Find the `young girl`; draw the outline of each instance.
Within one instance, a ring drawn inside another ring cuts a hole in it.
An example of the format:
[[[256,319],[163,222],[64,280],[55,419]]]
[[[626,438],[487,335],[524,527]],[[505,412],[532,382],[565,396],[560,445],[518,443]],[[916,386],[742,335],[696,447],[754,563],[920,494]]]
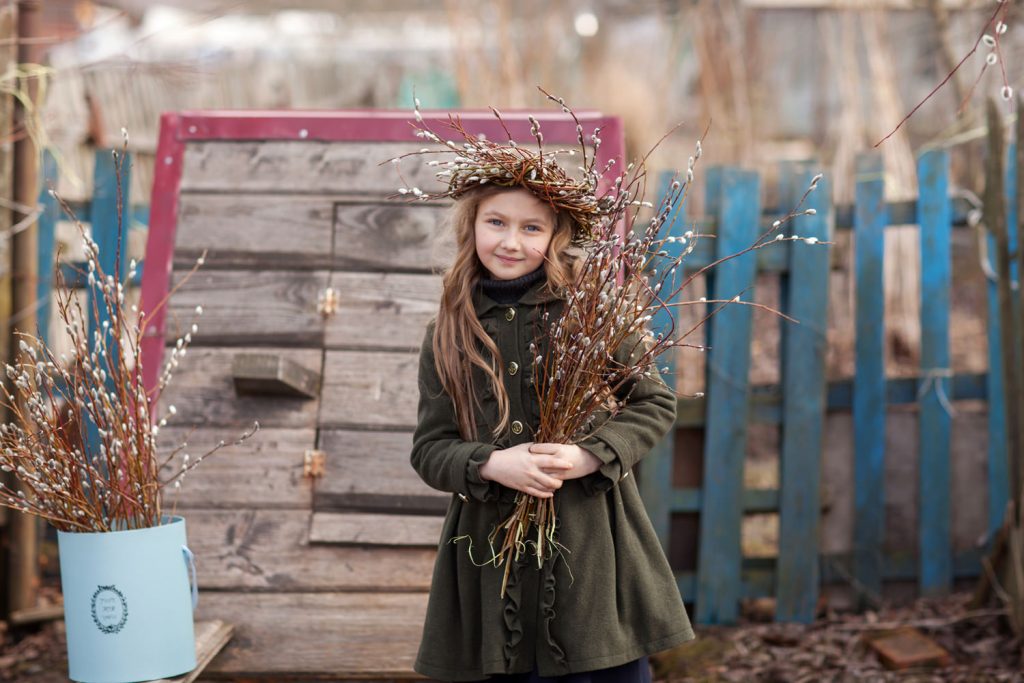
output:
[[[694,638],[673,575],[643,507],[631,469],[674,426],[676,397],[657,377],[644,378],[622,392],[623,408],[577,444],[534,443],[531,437],[540,420],[531,359],[544,351],[545,328],[562,312],[565,289],[576,273],[570,247],[585,227],[566,210],[556,210],[523,183],[504,188],[491,184],[458,193],[452,221],[457,245],[455,260],[445,274],[437,319],[428,326],[420,356],[418,420],[410,462],[428,486],[453,493],[440,540],[416,671],[439,680],[604,681],[651,681],[647,655]],[[510,515],[519,492],[543,498],[555,497],[561,553],[539,562],[529,551],[512,564],[505,593],[500,595],[505,566],[496,566],[488,539],[497,525]]]

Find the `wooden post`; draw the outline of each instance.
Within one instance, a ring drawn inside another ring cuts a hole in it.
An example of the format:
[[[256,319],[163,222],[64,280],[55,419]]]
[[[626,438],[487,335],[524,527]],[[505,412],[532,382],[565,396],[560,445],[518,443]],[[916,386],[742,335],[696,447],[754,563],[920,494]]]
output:
[[[994,580],[1003,580],[999,575],[1006,564],[1012,541],[1012,520],[1017,516],[1006,514],[1019,506],[1019,493],[1010,493],[1018,490],[1018,477],[1014,476],[1019,450],[1018,411],[1012,407],[1017,395],[1015,387],[1019,369],[1015,365],[1014,327],[1016,320],[1012,315],[1010,237],[1013,231],[1007,229],[1005,222],[1006,181],[1010,180],[1003,167],[1004,140],[998,105],[989,100],[986,112],[988,143],[983,203],[987,248],[995,264],[996,280],[988,282],[988,352],[989,370],[987,375],[989,424],[989,530],[992,535],[991,551],[982,561],[984,570],[976,587],[972,606],[984,605],[991,596]],[[1015,200],[1010,204],[1015,209],[1020,207]],[[1021,183],[1019,177],[1013,186]]]
[[[1017,309],[1015,346],[1017,363],[1015,369],[1017,411],[1016,416],[1018,438],[1017,447],[1011,454],[1012,460],[1009,464],[1012,479],[1010,483],[1013,515],[1008,522],[1006,572],[1011,603],[1009,607],[1011,624],[1018,638],[1024,637],[1024,509],[1024,415],[1024,309],[1024,298],[1019,289],[1019,284],[1024,278],[1024,196],[1024,141],[1021,137],[1024,133],[1024,118],[1020,113],[1020,107],[1024,102],[1018,93],[1017,100],[1017,133],[1010,164],[1015,174],[1015,184],[1011,186],[1014,195],[1010,203],[1013,221],[1007,223],[1007,233],[1012,237],[1017,255],[1017,275],[1018,289],[1014,301]]]
[[[35,606],[38,583],[38,521],[34,516],[12,512],[10,522],[11,551],[9,561],[10,572],[8,610],[12,612]],[[36,310],[38,251],[36,227],[34,221],[14,235],[13,303],[16,317],[14,328],[35,334],[36,330]],[[34,115],[18,103],[15,108],[15,132],[20,136],[14,148],[14,196],[16,202],[31,207],[36,205],[38,190],[38,150],[34,141],[26,134],[30,127],[29,118]],[[37,37],[40,5],[38,1],[18,0],[18,36],[26,42],[19,42],[18,57],[20,64],[37,63],[40,50],[31,38]],[[23,84],[28,100],[35,103],[39,91],[37,79],[31,78]],[[19,221],[27,216],[16,213]],[[15,343],[14,353],[19,354]]]
[[[11,357],[11,331],[9,322],[13,314],[12,267],[12,238],[9,232],[12,225],[12,214],[8,211],[0,211],[0,281],[0,361],[8,361]],[[0,68],[7,70],[16,65],[17,47],[12,39],[16,34],[16,7],[8,5],[0,8],[0,38],[9,41],[8,46],[0,50]],[[9,581],[7,543],[0,544],[0,616],[9,613],[7,588]],[[13,197],[12,186],[12,154],[9,147],[0,149],[0,191],[6,197]],[[3,95],[0,99],[0,139],[9,139],[13,128],[13,97]],[[0,508],[0,536],[6,536],[10,515],[8,508]],[[0,405],[0,422],[7,422],[8,410]],[[13,479],[11,475],[0,473],[4,478],[5,483],[11,483]],[[6,375],[0,375],[0,382],[8,382]]]
[[[1012,202],[1015,225],[1008,225],[1008,231],[1016,233],[1017,275],[1019,283],[1024,276],[1024,137],[1024,116],[1021,116],[1021,106],[1024,106],[1024,98],[1018,93],[1016,102],[1017,122],[1014,150],[1014,157],[1010,162],[1014,167],[1016,180]],[[1018,352],[1017,416],[1018,434],[1024,434],[1024,369],[1020,365],[1024,360],[1024,302],[1018,286],[1017,299],[1017,335],[1016,340]],[[1024,504],[1024,443],[1018,442],[1018,448],[1013,454],[1011,493],[1015,508],[1015,520],[1018,527],[1022,527],[1022,512],[1021,508]]]
[[[855,223],[854,227],[856,308],[855,313],[855,350],[856,364],[853,403],[854,443],[854,575],[862,589],[857,600],[862,606],[867,598],[880,595],[882,584],[882,557],[884,533],[884,469],[887,396],[884,363],[884,231],[889,219],[884,198],[884,168],[881,154],[867,153],[857,157]]]
[[[1017,360],[1018,346],[1016,340],[1013,294],[1011,288],[1013,275],[1011,267],[1010,244],[1011,231],[1007,223],[1003,160],[1005,149],[1002,120],[997,103],[991,98],[987,104],[988,154],[984,200],[984,223],[995,237],[998,305],[1004,381],[1004,392],[1008,454],[1008,467],[1011,497],[1010,504],[991,556],[984,560],[1003,586],[1001,594],[1009,612],[1009,621],[1018,637],[1024,635],[1024,531],[1020,518],[1021,426],[1018,422],[1022,386],[1021,368]],[[987,594],[988,583],[993,578],[987,571],[975,596]]]
[[[739,304],[729,304],[710,320],[712,347],[708,361],[708,403],[698,569],[697,620],[702,623],[732,623],[738,618],[739,599],[743,596],[741,542],[743,467],[746,454],[752,319],[750,307]],[[757,237],[760,217],[760,181],[756,173],[728,167],[721,175],[715,246],[718,258],[739,252],[751,245]],[[756,252],[716,265],[715,288],[708,298],[728,300],[741,295],[745,301],[752,301],[756,270]]]
[[[1003,374],[1007,440],[1008,472],[1011,489],[1011,501],[1016,501],[1017,493],[1014,489],[1019,479],[1019,473],[1016,468],[1020,446],[1020,433],[1017,418],[1018,413],[1019,369],[1016,362],[1016,355],[1011,284],[1011,269],[1009,235],[1006,223],[1003,156],[1005,151],[1002,120],[996,103],[990,99],[987,106],[988,149],[984,198],[984,223],[994,235],[996,246],[996,271],[998,275],[997,294]]]
[[[1008,421],[1014,418],[1007,410],[1005,399],[1006,391],[1005,384],[1007,376],[1003,363],[1003,336],[1001,330],[1003,326],[1013,322],[1001,319],[998,279],[986,278],[987,348],[988,369],[987,378],[988,426],[988,530],[993,540],[993,548],[1004,524],[1009,495],[1009,462],[1012,457],[1008,435]],[[987,228],[985,237],[986,249],[993,272],[997,249],[996,238],[986,214],[985,223]]]

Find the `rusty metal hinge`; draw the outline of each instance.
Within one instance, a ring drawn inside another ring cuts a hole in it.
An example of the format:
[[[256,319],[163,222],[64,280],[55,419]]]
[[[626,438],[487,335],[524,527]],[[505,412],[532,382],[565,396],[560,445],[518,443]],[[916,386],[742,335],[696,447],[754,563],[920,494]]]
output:
[[[340,299],[340,294],[338,290],[332,287],[327,287],[319,293],[318,300],[317,311],[325,318],[335,314],[337,311]]]
[[[325,462],[326,456],[324,452],[320,450],[307,450],[304,455],[303,470],[303,476],[307,478],[319,478],[323,476],[325,471]]]

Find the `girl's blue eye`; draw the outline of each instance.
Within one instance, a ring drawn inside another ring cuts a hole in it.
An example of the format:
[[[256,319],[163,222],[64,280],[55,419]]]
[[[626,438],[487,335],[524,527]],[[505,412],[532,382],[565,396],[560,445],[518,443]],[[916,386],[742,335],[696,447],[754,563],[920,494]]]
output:
[[[493,225],[501,225],[502,221],[501,220],[496,218],[492,218],[487,221]]]
[[[537,231],[537,232],[541,231],[541,227],[534,225],[529,225],[525,227],[527,228],[525,229],[532,231]]]

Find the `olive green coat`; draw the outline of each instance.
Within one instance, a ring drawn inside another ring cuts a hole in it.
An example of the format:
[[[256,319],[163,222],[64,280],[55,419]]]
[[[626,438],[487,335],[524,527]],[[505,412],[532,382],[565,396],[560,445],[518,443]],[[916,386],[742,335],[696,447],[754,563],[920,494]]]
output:
[[[510,401],[512,430],[489,443],[461,440],[451,402],[436,373],[432,349],[433,323],[429,324],[420,355],[418,420],[410,462],[425,482],[433,488],[453,493],[440,539],[422,640],[415,666],[417,672],[436,679],[458,681],[478,680],[497,673],[528,673],[535,667],[541,676],[553,676],[612,667],[676,645],[694,637],[672,573],[647,516],[631,469],[674,425],[676,398],[661,382],[647,378],[635,384],[623,409],[580,443],[604,462],[597,473],[565,482],[555,498],[559,522],[558,541],[566,550],[539,569],[533,554],[513,566],[505,599],[499,597],[504,568],[485,563],[492,557],[487,539],[495,525],[513,510],[515,491],[481,478],[478,470],[494,450],[530,441],[539,417],[529,352],[529,342],[543,343],[542,311],[549,310],[553,320],[562,310],[563,302],[543,293],[543,280],[528,290],[517,304],[501,305],[478,293],[475,309],[486,331],[496,340],[505,368],[503,379]],[[476,420],[479,438],[489,440],[497,421],[497,401],[490,390],[485,390]],[[474,379],[477,387],[486,387],[482,373]]]

